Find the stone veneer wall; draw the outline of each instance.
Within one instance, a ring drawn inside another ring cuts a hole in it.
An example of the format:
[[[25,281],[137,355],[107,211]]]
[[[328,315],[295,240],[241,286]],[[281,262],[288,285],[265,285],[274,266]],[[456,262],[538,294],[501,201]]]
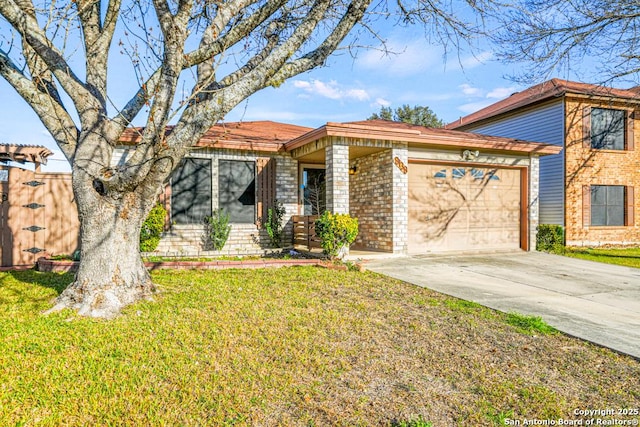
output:
[[[534,251],[536,247],[536,242],[537,228],[539,224],[539,209],[540,163],[538,155],[531,155],[530,158],[528,173],[528,182],[529,186],[528,191],[528,199],[529,235],[529,250]]]
[[[274,157],[276,162],[276,199],[282,202],[286,211],[284,220],[285,224],[285,234],[283,238],[283,246],[289,246],[292,240],[292,225],[291,216],[297,214],[297,161],[286,155],[269,155],[265,153],[231,150],[200,150],[193,153],[190,157],[212,159],[212,209],[218,209],[218,159],[229,160],[254,161],[260,157]],[[269,237],[265,230],[259,228],[254,224],[232,224],[232,228],[225,247],[220,251],[212,252],[207,250],[207,254],[236,255],[262,254],[266,251],[273,250],[270,246]],[[170,256],[197,255],[205,252],[203,243],[204,225],[173,225],[168,233],[164,233],[156,252]]]
[[[355,159],[351,164],[357,168],[357,173],[350,177],[349,193],[350,203],[350,215],[359,219],[359,233],[354,246],[358,248],[391,252],[393,251],[393,215],[394,211],[393,178],[391,150],[387,150]]]
[[[408,144],[394,147],[391,152],[391,164],[393,181],[392,185],[393,191],[393,200],[392,204],[393,214],[393,253],[406,253],[408,249],[408,171],[395,164],[396,157],[399,161],[399,164],[408,167]]]
[[[349,147],[346,143],[337,140],[325,148],[326,176],[326,209],[334,213],[349,213]]]
[[[617,244],[621,245],[638,244],[640,239],[640,127],[637,120],[633,120],[634,128],[635,149],[631,151],[619,150],[595,150],[583,147],[582,137],[583,133],[582,112],[585,106],[618,109],[628,109],[628,104],[605,101],[599,103],[590,99],[588,104],[581,100],[566,99],[566,144],[565,217],[565,236],[567,245],[584,246],[595,246],[607,244]],[[634,187],[634,226],[591,226],[583,224],[583,185],[619,185]]]

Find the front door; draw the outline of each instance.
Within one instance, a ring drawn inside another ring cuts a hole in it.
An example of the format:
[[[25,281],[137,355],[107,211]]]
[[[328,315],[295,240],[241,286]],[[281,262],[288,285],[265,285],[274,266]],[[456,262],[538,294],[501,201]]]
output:
[[[318,165],[307,165],[302,167],[300,181],[300,195],[303,215],[320,215],[326,208],[326,176],[324,166]]]

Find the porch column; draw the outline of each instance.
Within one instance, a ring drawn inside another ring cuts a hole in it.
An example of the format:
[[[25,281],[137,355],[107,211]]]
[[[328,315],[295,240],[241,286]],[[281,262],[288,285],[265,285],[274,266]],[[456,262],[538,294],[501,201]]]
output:
[[[408,144],[404,144],[400,146],[396,146],[391,150],[392,172],[393,205],[392,209],[393,221],[393,253],[406,253],[408,246],[408,169]]]
[[[535,251],[536,249],[537,228],[539,224],[539,203],[540,167],[539,156],[532,154],[530,157],[530,161],[528,181],[528,201],[523,199],[522,203],[528,203],[529,227],[529,251]]]
[[[334,213],[349,213],[349,146],[341,142],[334,142],[325,148],[326,156],[326,209]]]

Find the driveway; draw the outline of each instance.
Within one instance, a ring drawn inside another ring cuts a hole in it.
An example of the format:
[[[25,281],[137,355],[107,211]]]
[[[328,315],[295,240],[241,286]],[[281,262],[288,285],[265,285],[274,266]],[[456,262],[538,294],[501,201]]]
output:
[[[566,333],[613,349],[640,358],[640,269],[610,265],[536,252],[518,252],[475,255],[445,256],[417,256],[371,260],[366,263],[366,268],[410,283],[506,312],[512,311],[524,314],[540,316],[549,324]]]

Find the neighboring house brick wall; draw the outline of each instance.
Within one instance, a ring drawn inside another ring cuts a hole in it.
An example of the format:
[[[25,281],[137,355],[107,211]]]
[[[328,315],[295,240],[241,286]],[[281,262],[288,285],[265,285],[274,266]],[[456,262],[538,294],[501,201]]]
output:
[[[463,130],[483,134],[514,138],[563,146],[565,133],[564,108],[564,99],[560,98],[552,102],[513,113],[497,120],[482,124],[466,126]],[[564,151],[557,155],[545,156],[540,159],[540,194],[539,205],[540,223],[564,225]]]
[[[566,168],[567,172],[566,185],[566,241],[568,245],[637,244],[640,240],[640,150],[638,142],[640,131],[638,120],[633,120],[634,128],[635,149],[631,151],[623,150],[594,150],[583,145],[583,123],[582,112],[585,106],[618,109],[629,109],[625,103],[585,101],[581,99],[567,98],[567,121]],[[593,185],[617,185],[634,187],[634,226],[592,226],[584,224],[583,201],[584,187]]]

